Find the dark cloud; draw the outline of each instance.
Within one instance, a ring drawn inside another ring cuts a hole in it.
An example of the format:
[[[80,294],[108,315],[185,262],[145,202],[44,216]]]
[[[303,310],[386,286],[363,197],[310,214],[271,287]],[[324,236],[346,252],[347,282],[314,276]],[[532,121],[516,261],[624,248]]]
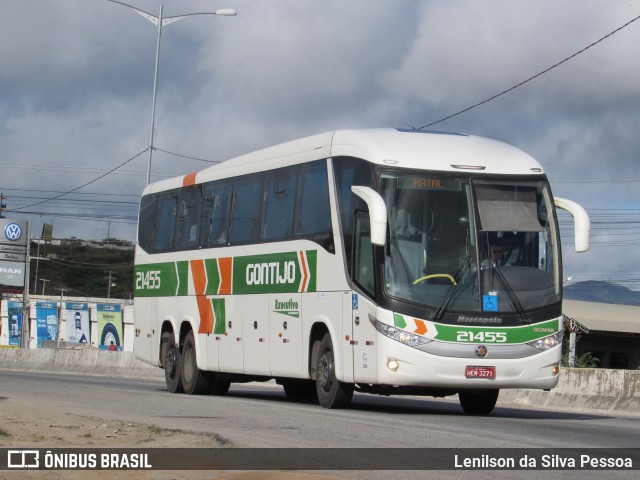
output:
[[[232,6],[239,11],[238,17],[191,17],[163,28],[154,145],[168,151],[211,160],[222,160],[275,143],[336,128],[419,126],[433,122],[507,89],[581,49],[640,14],[640,5],[625,2],[530,0],[519,2],[504,0],[429,2],[414,0],[334,0],[322,2],[295,0],[209,2],[204,0],[164,2],[165,17]],[[0,187],[65,191],[91,180],[143,150],[148,142],[156,27],[130,9],[107,1],[59,0],[5,0],[0,21],[0,53],[2,173]],[[640,41],[640,20],[560,67],[505,96],[432,128],[489,136],[516,145],[536,157],[548,171],[555,193],[594,209],[639,208],[634,181],[585,182],[585,177],[629,178],[637,175],[640,59],[635,52]],[[599,246],[583,256],[565,255],[567,271],[624,271],[640,261],[640,253],[628,253],[607,236],[595,237]],[[84,191],[137,196],[145,184],[146,154],[88,188]],[[155,151],[154,179],[201,169],[208,164]],[[105,217],[81,222],[56,218],[56,234],[101,238],[107,230]],[[133,4],[157,16],[161,0],[130,0]],[[134,239],[133,224],[113,224],[112,234]],[[35,222],[50,221],[45,217],[29,217]]]

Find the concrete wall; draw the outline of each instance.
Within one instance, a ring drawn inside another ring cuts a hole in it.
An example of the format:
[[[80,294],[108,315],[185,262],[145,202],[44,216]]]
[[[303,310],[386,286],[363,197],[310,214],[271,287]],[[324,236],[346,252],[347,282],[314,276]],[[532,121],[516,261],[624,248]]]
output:
[[[499,399],[499,403],[507,403],[528,406],[533,406],[582,411],[600,411],[614,413],[626,413],[640,416],[640,370],[577,369],[562,368],[558,386],[549,392],[534,390],[502,390]]]
[[[572,369],[564,368],[561,372],[558,387],[550,392],[535,390],[502,390],[497,404],[505,406],[513,405],[555,408],[580,412],[586,412],[640,415],[640,370]],[[164,380],[164,371],[136,359],[132,352],[111,352],[94,349],[85,349],[73,350],[0,348],[0,368],[16,370],[26,370],[57,373],[67,372],[150,379]]]
[[[75,349],[36,349],[0,348],[0,368],[16,370],[27,370],[56,373],[63,372],[91,374],[148,379],[164,379],[164,370],[147,364],[136,359],[132,352],[112,352],[88,347]]]

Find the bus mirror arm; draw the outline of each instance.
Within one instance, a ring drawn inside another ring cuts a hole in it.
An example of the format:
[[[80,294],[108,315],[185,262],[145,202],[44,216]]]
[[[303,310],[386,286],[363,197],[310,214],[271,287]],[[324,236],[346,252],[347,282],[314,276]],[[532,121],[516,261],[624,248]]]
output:
[[[368,207],[369,211],[371,234],[371,244],[384,247],[386,239],[387,219],[387,212],[386,205],[382,197],[376,191],[369,187],[361,186],[352,186],[351,190],[355,195],[364,200]]]
[[[573,201],[557,197],[554,198],[556,207],[567,211],[574,217],[575,245],[575,252],[586,252],[589,248],[590,222],[588,214],[584,208],[577,203]]]

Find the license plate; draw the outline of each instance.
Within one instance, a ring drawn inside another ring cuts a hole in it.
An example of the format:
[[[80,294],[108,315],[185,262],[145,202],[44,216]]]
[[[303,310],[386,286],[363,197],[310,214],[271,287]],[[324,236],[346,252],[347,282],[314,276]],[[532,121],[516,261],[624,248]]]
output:
[[[465,374],[466,378],[475,379],[473,378],[495,379],[495,366],[467,366],[465,370]]]

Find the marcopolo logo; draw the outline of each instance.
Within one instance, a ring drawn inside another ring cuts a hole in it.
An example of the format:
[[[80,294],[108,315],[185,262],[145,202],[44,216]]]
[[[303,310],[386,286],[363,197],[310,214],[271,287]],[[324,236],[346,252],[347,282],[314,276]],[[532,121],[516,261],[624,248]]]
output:
[[[11,241],[15,241],[19,240],[22,236],[23,232],[20,225],[16,223],[8,223],[4,229],[4,235],[7,239]]]

